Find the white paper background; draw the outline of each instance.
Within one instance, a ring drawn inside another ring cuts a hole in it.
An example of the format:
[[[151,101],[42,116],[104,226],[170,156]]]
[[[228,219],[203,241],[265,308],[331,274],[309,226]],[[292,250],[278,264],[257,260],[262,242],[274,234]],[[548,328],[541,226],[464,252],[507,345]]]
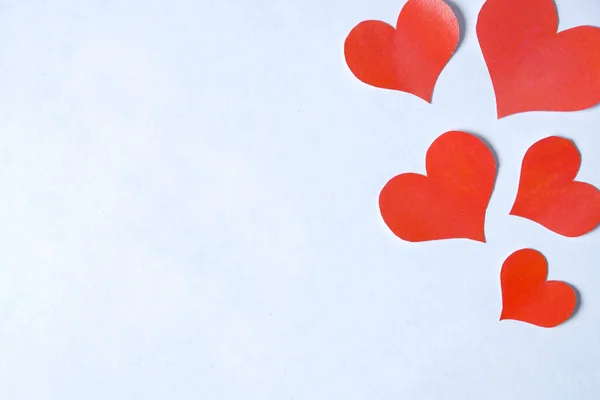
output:
[[[527,220],[507,216],[515,195],[522,156],[532,143],[551,134],[575,139],[584,159],[579,179],[600,186],[600,108],[577,113],[527,113],[496,121],[493,91],[475,36],[475,21],[483,0],[455,0],[465,19],[463,42],[438,81],[432,106],[408,94],[370,88],[353,77],[343,61],[343,38],[362,19],[380,19],[393,23],[404,1],[331,0],[71,1],[12,1],[0,3],[0,302],[0,399],[245,399],[345,400],[448,399],[597,399],[600,388],[600,230],[578,239],[563,238]],[[486,224],[487,244],[461,240],[413,244],[402,242],[385,227],[378,212],[377,197],[386,180],[402,172],[424,172],[424,152],[437,135],[458,128],[479,134],[493,145],[501,165]],[[576,317],[554,330],[511,321],[500,322],[499,266],[510,253],[526,246],[543,251],[550,263],[550,278],[568,281],[580,290],[583,302]],[[557,0],[562,29],[581,24],[600,26],[600,4],[595,0]]]

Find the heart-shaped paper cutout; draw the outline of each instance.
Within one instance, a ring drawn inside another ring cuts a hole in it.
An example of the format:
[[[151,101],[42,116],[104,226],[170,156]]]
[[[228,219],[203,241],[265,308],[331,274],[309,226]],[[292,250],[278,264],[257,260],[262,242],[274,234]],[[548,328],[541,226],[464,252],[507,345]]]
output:
[[[574,180],[580,168],[581,158],[576,146],[569,140],[554,136],[540,140],[529,148],[523,159],[519,187],[516,199],[510,214],[528,219],[538,223],[556,233],[569,237],[577,237],[585,234],[594,229],[600,222],[600,191],[592,185]]]
[[[380,211],[385,222],[395,235],[407,241],[414,242],[455,238],[464,238],[485,242],[485,232],[484,227],[486,211],[494,187],[496,172],[496,163],[493,155],[486,145],[477,137],[461,131],[451,131],[440,136],[430,146],[426,155],[426,164],[427,176],[411,173],[399,175],[390,180],[381,191],[379,199]]]
[[[441,0],[409,0],[399,14],[396,29],[384,22],[373,20],[363,21],[353,28],[346,39],[344,48],[346,61],[353,74],[360,80],[372,86],[411,93],[430,102],[436,81],[458,45],[459,37],[459,26],[457,18],[450,7]]]
[[[501,276],[502,301],[503,307],[500,320],[516,320],[547,328],[554,327],[564,322],[571,317],[576,307],[577,299],[575,292],[567,283],[556,281],[547,281],[547,261],[541,253],[532,249],[523,249],[515,252],[507,258],[502,267]]]
[[[530,111],[574,111],[586,109],[600,103],[600,29],[589,26],[581,26],[557,33],[558,27],[558,16],[553,0],[487,0],[480,11],[477,24],[477,35],[493,84],[496,97],[498,118],[513,114]]]

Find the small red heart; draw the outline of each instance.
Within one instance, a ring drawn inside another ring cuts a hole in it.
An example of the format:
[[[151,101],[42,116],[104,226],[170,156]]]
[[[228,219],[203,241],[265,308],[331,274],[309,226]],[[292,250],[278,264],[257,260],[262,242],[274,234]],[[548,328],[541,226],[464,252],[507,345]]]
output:
[[[600,222],[600,191],[592,185],[574,180],[580,168],[581,158],[576,146],[569,140],[554,136],[540,140],[531,146],[526,153],[523,159],[519,186],[517,196],[510,214],[528,219],[538,223],[554,232],[569,237],[577,237],[592,231]]]
[[[353,74],[360,80],[369,85],[381,88],[397,90],[410,93],[430,102],[436,81],[458,45],[459,35],[459,24],[451,8],[441,0],[409,0],[400,12],[395,29],[390,25],[381,21],[371,20],[361,22],[349,33],[344,46],[346,62]]]
[[[486,210],[493,190],[496,173],[496,165],[493,155],[486,145],[478,138],[465,132],[451,131],[440,136],[430,146],[426,155],[426,164],[427,176],[411,173],[399,175],[390,180],[381,191],[379,199],[380,211],[385,222],[395,235],[407,241],[414,242],[454,238],[464,238],[485,242],[484,226]]]
[[[556,281],[547,281],[548,268],[546,258],[539,252],[532,249],[523,249],[515,252],[507,258],[502,267],[501,274],[501,286],[503,307],[500,320],[516,320],[547,328],[554,327],[569,319],[575,310],[577,299],[574,290],[567,283]]]
[[[496,96],[498,118],[517,113],[531,111],[574,111],[586,109],[600,103],[600,29],[589,26],[580,26],[557,33],[558,27],[558,16],[553,0],[487,0],[480,11],[477,24],[477,35],[493,84]]]

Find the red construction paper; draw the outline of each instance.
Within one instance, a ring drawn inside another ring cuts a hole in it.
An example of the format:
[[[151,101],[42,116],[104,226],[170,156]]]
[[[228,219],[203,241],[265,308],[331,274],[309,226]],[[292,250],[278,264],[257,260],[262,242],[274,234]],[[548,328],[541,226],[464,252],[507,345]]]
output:
[[[345,58],[350,69],[358,79],[372,86],[412,93],[430,103],[436,81],[458,45],[459,37],[459,24],[451,8],[441,0],[409,0],[400,12],[395,29],[390,25],[381,21],[371,20],[361,22],[350,32],[345,42]]]
[[[555,327],[570,318],[574,311],[577,303],[576,293],[567,283],[556,281],[547,281],[548,266],[545,257],[538,251],[531,249],[523,249],[517,251],[507,258],[502,267],[501,276],[502,301],[503,307],[500,320],[516,320],[547,328]]]
[[[486,145],[477,137],[461,131],[451,131],[440,136],[430,146],[426,155],[426,166],[427,176],[413,173],[406,173],[393,178],[385,185],[380,194],[379,203],[381,214],[385,222],[394,234],[406,241],[416,242],[455,238],[464,238],[485,242],[484,224],[486,211],[494,186],[496,174],[496,164],[493,155]]]
[[[557,33],[558,27],[558,16],[553,0],[487,0],[480,12],[477,24],[477,35],[493,84],[496,96],[498,118],[527,111],[574,111],[586,109],[600,103],[600,29],[589,26],[580,26]]]
[[[575,237],[583,235],[594,229],[600,222],[600,190],[587,183],[574,181],[580,168],[581,158],[576,146],[569,140],[554,136],[539,141],[530,147],[526,153],[523,160],[519,187],[516,199],[510,214],[529,219],[559,234],[569,237]]]

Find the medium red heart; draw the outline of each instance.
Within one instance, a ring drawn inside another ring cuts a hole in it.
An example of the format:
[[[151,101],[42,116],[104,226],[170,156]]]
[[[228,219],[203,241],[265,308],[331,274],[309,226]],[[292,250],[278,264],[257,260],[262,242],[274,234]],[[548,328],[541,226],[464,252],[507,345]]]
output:
[[[587,183],[574,181],[580,168],[581,158],[576,146],[569,140],[554,136],[540,140],[529,148],[523,159],[519,187],[516,199],[510,214],[531,220],[559,234],[569,237],[575,237],[583,235],[594,229],[600,222],[600,190]]]
[[[415,242],[454,238],[464,238],[485,242],[484,226],[486,210],[493,190],[496,173],[496,164],[493,155],[486,145],[478,138],[465,132],[451,131],[440,136],[430,146],[426,155],[426,164],[427,176],[411,173],[399,175],[390,180],[381,191],[379,199],[380,211],[385,222],[395,235],[410,242]]]
[[[430,102],[436,81],[458,45],[459,35],[459,24],[451,8],[441,0],[409,0],[399,14],[396,29],[384,22],[371,20],[361,22],[351,31],[345,41],[344,51],[347,64],[354,75],[360,80],[372,86],[411,93]]]
[[[553,0],[487,0],[480,11],[477,24],[477,35],[493,84],[496,96],[498,118],[517,113],[531,111],[574,111],[586,109],[600,103],[600,29],[589,26],[581,26],[557,33],[558,27],[558,16]]]
[[[573,289],[567,283],[556,281],[547,281],[547,262],[545,258],[540,252],[530,249],[522,249],[509,256],[503,264],[501,272],[501,286],[503,307],[500,320],[516,320],[547,328],[554,327],[569,319],[576,308],[577,298]]]

